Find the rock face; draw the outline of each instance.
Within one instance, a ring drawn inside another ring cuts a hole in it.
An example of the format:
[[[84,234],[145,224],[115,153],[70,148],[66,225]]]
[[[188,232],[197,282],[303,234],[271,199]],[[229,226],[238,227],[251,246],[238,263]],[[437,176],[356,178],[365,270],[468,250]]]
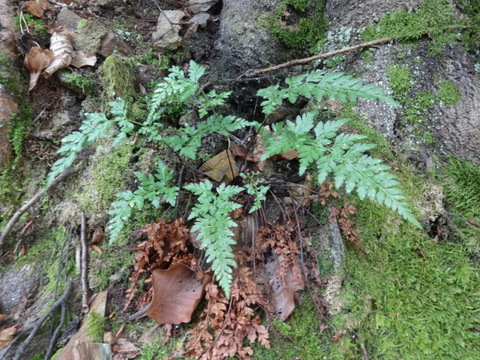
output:
[[[266,26],[262,23],[261,18],[273,12],[280,1],[278,0],[224,0],[220,20],[219,36],[214,45],[217,52],[217,57],[230,66],[235,66],[241,71],[262,67],[268,64],[275,63],[279,63],[285,60],[285,49],[278,39],[274,38]]]
[[[434,55],[428,50],[429,42],[425,41],[414,46],[391,43],[370,49],[372,56],[366,62],[357,51],[345,55],[341,70],[362,75],[364,83],[374,84],[384,89],[387,93],[391,93],[387,68],[392,65],[406,67],[411,74],[412,92],[407,96],[414,96],[421,93],[430,94],[436,99],[433,106],[420,115],[425,119],[420,123],[408,123],[403,116],[405,107],[396,108],[379,102],[360,100],[357,110],[375,129],[385,135],[389,141],[412,154],[407,155],[422,161],[433,153],[441,156],[447,154],[479,162],[480,136],[480,75],[475,69],[476,59],[460,46],[445,47],[442,54]],[[329,41],[325,47],[328,51],[362,42],[359,33],[367,26],[375,24],[386,13],[391,13],[403,10],[414,11],[423,1],[416,0],[383,2],[378,0],[356,1],[339,0],[327,1],[326,15],[330,22]],[[459,90],[461,97],[457,104],[445,104],[438,96],[439,84],[445,81],[451,82]],[[428,132],[435,145],[426,145],[422,135]]]

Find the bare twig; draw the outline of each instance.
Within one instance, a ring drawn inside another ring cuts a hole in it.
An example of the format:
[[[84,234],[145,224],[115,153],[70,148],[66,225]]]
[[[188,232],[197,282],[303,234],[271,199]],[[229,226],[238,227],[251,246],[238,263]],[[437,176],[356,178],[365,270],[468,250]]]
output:
[[[323,58],[326,58],[345,53],[359,49],[376,45],[390,42],[394,40],[398,39],[398,37],[388,37],[367,42],[325,53],[315,55],[310,57],[299,59],[292,60],[284,63],[273,66],[268,68],[255,70],[251,70],[241,75],[239,79],[243,77],[253,77],[267,73],[296,65],[303,64],[316,60]]]
[[[82,297],[82,313],[88,313],[89,309],[88,300],[88,278],[87,280],[88,272],[88,250],[86,242],[86,221],[84,213],[82,211],[81,218],[81,232],[80,236],[81,250],[81,275]]]
[[[16,350],[13,360],[18,360],[22,359],[23,353],[30,343],[43,324],[53,311],[58,307],[64,303],[66,303],[73,285],[70,280],[67,284],[63,294],[47,311],[45,314],[30,327],[27,328],[27,330],[23,329],[21,333],[31,330],[29,335],[23,342]]]
[[[60,322],[53,333],[50,339],[49,347],[46,354],[44,358],[44,360],[48,360],[50,359],[52,355],[59,336],[62,329],[64,325],[66,317],[67,303],[66,301],[63,301],[61,305],[61,317]]]
[[[150,309],[151,305],[151,303],[150,303],[135,313],[128,317],[128,320],[131,321],[141,317],[145,315],[146,312]]]
[[[15,224],[25,212],[41,199],[45,192],[46,192],[51,188],[73,173],[74,169],[69,169],[63,173],[53,180],[48,188],[43,188],[38,192],[29,200],[24,203],[14,214],[8,223],[0,236],[0,247],[2,246],[4,241],[12,229]],[[0,253],[1,255],[1,248]]]

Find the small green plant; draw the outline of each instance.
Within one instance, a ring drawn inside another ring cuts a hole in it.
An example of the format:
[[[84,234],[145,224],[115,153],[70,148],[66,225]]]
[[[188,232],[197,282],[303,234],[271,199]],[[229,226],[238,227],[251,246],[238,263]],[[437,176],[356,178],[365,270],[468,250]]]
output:
[[[269,186],[261,185],[266,181],[260,178],[256,178],[257,173],[252,174],[239,174],[244,178],[245,184],[245,189],[249,195],[253,196],[254,200],[253,204],[249,212],[252,213],[257,210],[261,208],[261,202],[266,200],[266,193],[270,188]]]
[[[104,113],[89,113],[85,114],[86,119],[78,130],[65,137],[62,141],[63,144],[57,152],[63,156],[54,163],[47,178],[47,187],[55,178],[55,177],[62,173],[75,162],[80,151],[86,147],[91,145],[101,137],[105,136],[112,127],[113,124],[117,124],[120,130],[116,137],[113,145],[116,146],[128,136],[133,130],[134,124],[127,119],[126,101],[121,100],[117,101],[109,102],[111,109],[111,114],[115,116],[110,121]]]
[[[230,200],[245,189],[238,186],[226,186],[224,183],[217,187],[216,194],[212,191],[214,185],[207,180],[197,184],[189,184],[183,187],[198,196],[198,203],[194,206],[188,219],[196,219],[195,223],[191,230],[193,232],[198,232],[198,239],[201,244],[200,248],[205,250],[207,261],[212,263],[212,269],[219,284],[224,290],[227,297],[230,295],[230,286],[233,280],[233,269],[236,265],[231,246],[235,244],[234,235],[231,229],[237,225],[229,215],[229,213],[241,207],[241,205]]]
[[[112,217],[108,224],[108,228],[110,235],[110,244],[115,241],[132,215],[133,209],[143,210],[145,203],[149,203],[155,208],[159,208],[161,204],[161,200],[174,206],[175,204],[179,188],[170,184],[174,176],[160,160],[157,168],[157,174],[153,175],[145,175],[139,172],[135,173],[140,182],[140,186],[133,192],[129,190],[116,194],[118,200],[112,203],[113,208],[109,213]]]

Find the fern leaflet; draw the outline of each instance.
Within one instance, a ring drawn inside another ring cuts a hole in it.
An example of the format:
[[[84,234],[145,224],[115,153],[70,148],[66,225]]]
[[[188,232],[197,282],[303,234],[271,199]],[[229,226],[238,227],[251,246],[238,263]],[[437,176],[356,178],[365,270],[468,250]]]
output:
[[[157,167],[157,172],[154,177],[152,174],[147,175],[137,172],[135,174],[140,181],[140,186],[133,192],[129,190],[115,195],[120,199],[111,204],[113,208],[109,213],[112,217],[108,225],[108,230],[110,234],[110,244],[116,240],[131,216],[133,209],[143,210],[145,203],[151,204],[154,208],[158,209],[163,201],[174,207],[179,189],[177,186],[169,186],[173,178],[173,174],[169,170],[160,160]]]

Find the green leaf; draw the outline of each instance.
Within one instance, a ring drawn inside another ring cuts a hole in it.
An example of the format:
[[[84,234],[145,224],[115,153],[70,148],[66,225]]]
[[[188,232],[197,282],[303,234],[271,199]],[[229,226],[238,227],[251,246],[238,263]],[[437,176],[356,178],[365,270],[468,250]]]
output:
[[[226,296],[230,297],[230,287],[233,280],[232,273],[236,264],[233,259],[234,257],[232,247],[235,243],[231,229],[238,225],[230,218],[229,213],[242,206],[230,199],[245,189],[238,186],[230,186],[223,184],[218,186],[215,194],[212,190],[214,185],[208,180],[203,181],[205,182],[187,185],[183,187],[198,196],[198,202],[192,209],[189,219],[196,219],[191,231],[198,232],[197,238],[201,244],[200,248],[205,250],[206,260],[212,264],[212,269],[219,284],[225,292]]]

